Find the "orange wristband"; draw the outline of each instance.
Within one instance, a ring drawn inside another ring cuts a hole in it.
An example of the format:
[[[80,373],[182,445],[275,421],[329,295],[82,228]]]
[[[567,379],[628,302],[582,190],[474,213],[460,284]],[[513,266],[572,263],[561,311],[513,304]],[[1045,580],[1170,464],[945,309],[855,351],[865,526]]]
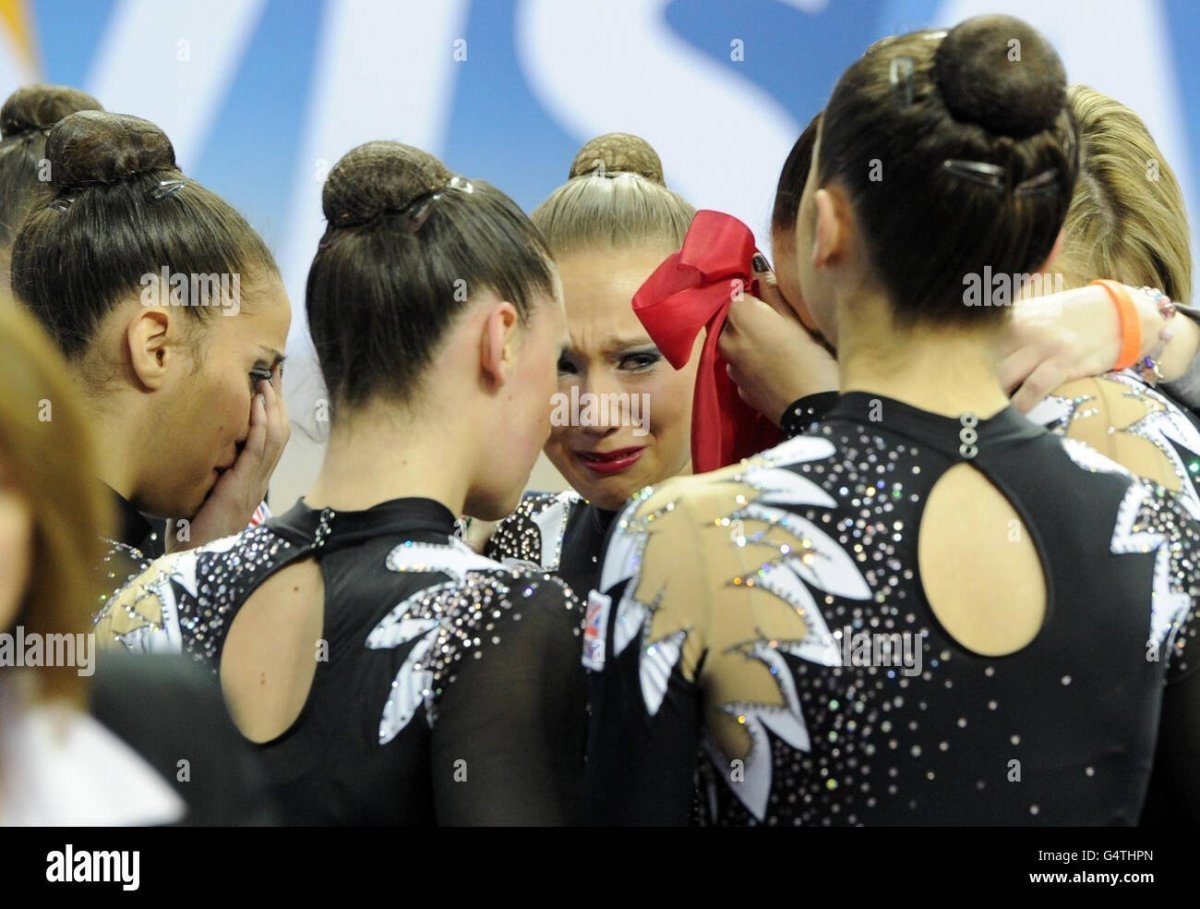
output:
[[[1119,356],[1113,370],[1122,370],[1133,366],[1139,359],[1141,347],[1141,328],[1139,315],[1127,292],[1121,284],[1112,280],[1098,279],[1089,283],[1103,287],[1117,307],[1122,342]]]

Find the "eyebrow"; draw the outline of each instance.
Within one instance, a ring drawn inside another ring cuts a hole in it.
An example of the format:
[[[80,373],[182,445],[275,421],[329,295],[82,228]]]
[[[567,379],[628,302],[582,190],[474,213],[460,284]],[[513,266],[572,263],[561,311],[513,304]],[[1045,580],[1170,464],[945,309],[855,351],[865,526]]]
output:
[[[610,355],[626,353],[634,350],[645,351],[658,351],[657,345],[651,340],[642,338],[640,339],[612,339],[606,344],[604,352]]]

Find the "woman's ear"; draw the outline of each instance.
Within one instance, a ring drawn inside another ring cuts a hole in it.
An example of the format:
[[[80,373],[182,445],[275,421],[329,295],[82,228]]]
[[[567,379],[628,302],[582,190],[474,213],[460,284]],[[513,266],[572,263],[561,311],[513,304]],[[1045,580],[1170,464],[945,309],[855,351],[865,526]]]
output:
[[[480,348],[480,366],[489,383],[498,388],[505,382],[514,359],[515,334],[519,323],[519,316],[515,307],[507,301],[500,301],[492,306],[483,323]]]
[[[841,193],[827,188],[821,188],[815,193],[816,219],[812,255],[812,263],[815,268],[820,268],[836,263],[843,253],[847,240],[847,225],[844,220],[846,214],[843,210],[845,199]]]
[[[165,307],[139,305],[134,314],[126,324],[123,336],[133,373],[144,387],[151,390],[158,390],[164,384],[173,350],[169,343],[172,315]]]

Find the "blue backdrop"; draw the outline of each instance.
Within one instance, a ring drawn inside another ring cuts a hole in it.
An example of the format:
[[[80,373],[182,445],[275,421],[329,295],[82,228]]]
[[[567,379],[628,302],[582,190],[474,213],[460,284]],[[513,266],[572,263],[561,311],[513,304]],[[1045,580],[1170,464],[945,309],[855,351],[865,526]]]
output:
[[[664,161],[668,182],[698,206],[723,209],[742,217],[763,239],[778,170],[801,127],[820,109],[839,74],[876,38],[913,28],[950,25],[972,14],[1003,11],[1027,19],[1051,38],[1064,58],[1071,81],[1088,83],[1133,107],[1143,116],[1182,183],[1193,213],[1200,209],[1194,176],[1200,140],[1200,67],[1188,62],[1200,35],[1200,5],[1187,0],[1013,0],[1001,4],[960,0],[308,0],[0,0],[0,91],[34,80],[69,83],[93,92],[108,108],[154,119],[172,136],[182,167],[241,208],[277,252],[296,311],[289,351],[297,368],[289,375],[289,395],[304,398],[306,338],[302,301],[303,281],[322,228],[319,188],[329,167],[344,151],[368,139],[394,138],[427,148],[460,173],[497,183],[529,210],[562,181],[577,148],[592,135],[613,130],[636,132],[654,143]]]

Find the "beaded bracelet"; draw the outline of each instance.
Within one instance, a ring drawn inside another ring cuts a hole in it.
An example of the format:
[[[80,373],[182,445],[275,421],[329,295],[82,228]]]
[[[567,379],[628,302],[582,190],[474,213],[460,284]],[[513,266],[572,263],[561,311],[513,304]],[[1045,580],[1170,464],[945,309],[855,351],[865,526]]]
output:
[[[1158,361],[1161,357],[1167,344],[1173,337],[1174,333],[1169,326],[1170,321],[1176,316],[1178,309],[1174,302],[1164,293],[1158,289],[1144,286],[1139,290],[1152,298],[1164,323],[1158,334],[1159,342],[1140,362],[1137,371],[1142,380],[1152,386],[1156,385],[1163,377]]]

